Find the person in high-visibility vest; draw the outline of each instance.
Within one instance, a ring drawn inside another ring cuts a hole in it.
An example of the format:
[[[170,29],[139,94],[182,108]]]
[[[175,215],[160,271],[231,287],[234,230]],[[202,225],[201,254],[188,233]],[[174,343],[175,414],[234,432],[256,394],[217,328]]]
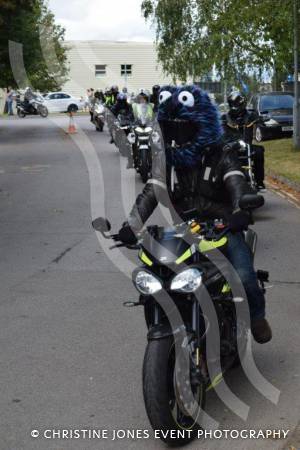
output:
[[[147,121],[147,122],[153,120],[154,116],[153,106],[149,103],[149,99],[148,95],[144,92],[141,92],[137,97],[136,101],[132,106],[134,117],[136,121],[140,120],[141,118],[141,109],[140,105],[148,105],[144,107],[143,106],[142,112],[143,110],[143,119]]]

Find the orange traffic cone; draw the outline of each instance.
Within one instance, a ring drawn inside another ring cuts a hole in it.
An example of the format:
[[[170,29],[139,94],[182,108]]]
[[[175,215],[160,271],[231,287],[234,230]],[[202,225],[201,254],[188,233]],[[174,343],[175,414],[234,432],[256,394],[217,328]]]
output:
[[[74,120],[73,113],[74,112],[70,112],[69,114],[70,118],[69,124],[67,132],[68,134],[72,134],[77,133],[77,131]]]

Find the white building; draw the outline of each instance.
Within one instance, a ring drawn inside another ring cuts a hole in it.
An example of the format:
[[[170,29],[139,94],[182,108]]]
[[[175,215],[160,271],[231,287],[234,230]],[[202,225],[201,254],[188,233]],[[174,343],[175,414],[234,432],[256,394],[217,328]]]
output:
[[[161,67],[158,63],[155,45],[150,42],[94,41],[69,41],[65,43],[69,48],[68,57],[70,66],[69,81],[63,86],[63,90],[77,96],[84,96],[87,88],[102,89],[112,85],[117,85],[121,88],[127,86],[129,92],[135,92],[140,88],[144,88],[150,90],[154,84],[158,84],[162,85],[172,82],[171,77],[164,76]]]

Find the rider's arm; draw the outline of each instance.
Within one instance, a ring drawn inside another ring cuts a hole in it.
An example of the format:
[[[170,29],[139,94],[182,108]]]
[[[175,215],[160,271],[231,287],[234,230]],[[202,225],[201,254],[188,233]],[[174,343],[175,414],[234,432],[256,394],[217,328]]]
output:
[[[162,152],[157,153],[159,154],[154,155],[153,162],[153,167],[152,171],[153,175],[153,178],[149,179],[146,184],[141,194],[139,194],[132,209],[127,221],[131,228],[135,231],[139,231],[150,216],[156,207],[162,195],[165,195],[167,191],[166,185],[163,179],[164,168],[163,170],[164,162],[163,160],[164,156]]]
[[[231,199],[233,210],[239,209],[239,201],[243,195],[250,192],[250,189],[247,183],[245,176],[243,172],[237,155],[235,151],[224,150],[225,154],[222,161],[222,174],[223,182],[227,191],[229,192]]]

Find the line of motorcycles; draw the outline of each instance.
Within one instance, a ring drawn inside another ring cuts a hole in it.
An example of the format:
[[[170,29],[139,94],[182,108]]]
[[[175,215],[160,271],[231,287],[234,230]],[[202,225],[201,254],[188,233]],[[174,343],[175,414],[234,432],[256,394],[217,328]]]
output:
[[[93,109],[93,122],[97,131],[102,133],[106,122],[108,127],[112,140],[118,149],[121,155],[128,158],[129,163],[128,168],[133,167],[140,175],[144,184],[151,177],[152,163],[152,145],[158,142],[160,138],[159,134],[153,120],[150,120],[144,115],[142,105],[137,105],[140,107],[138,117],[134,122],[130,121],[127,115],[120,114],[116,117],[111,113],[110,109],[100,103],[96,103]],[[252,146],[243,140],[240,140],[234,144],[238,152],[241,165],[249,184],[253,192],[257,192],[258,188],[255,176],[254,150]]]
[[[116,117],[100,103],[95,105],[93,112],[93,122],[97,131],[102,132],[106,121],[112,140],[122,156],[127,157],[129,162],[128,167],[133,167],[140,175],[144,184],[151,177],[152,163],[152,147],[153,143],[157,143],[159,139],[159,134],[155,129],[153,121],[148,119],[143,110],[143,105],[137,105],[138,115],[134,121],[128,119],[128,115],[120,114]]]

